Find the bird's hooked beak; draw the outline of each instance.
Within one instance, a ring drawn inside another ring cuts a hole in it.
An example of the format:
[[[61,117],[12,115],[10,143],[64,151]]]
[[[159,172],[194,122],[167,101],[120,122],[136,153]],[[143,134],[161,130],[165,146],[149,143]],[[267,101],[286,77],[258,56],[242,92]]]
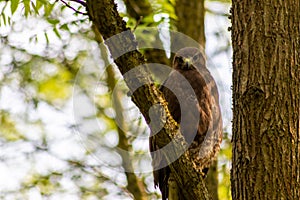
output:
[[[184,68],[186,69],[190,69],[192,66],[192,59],[190,58],[185,58],[183,59],[184,63]]]

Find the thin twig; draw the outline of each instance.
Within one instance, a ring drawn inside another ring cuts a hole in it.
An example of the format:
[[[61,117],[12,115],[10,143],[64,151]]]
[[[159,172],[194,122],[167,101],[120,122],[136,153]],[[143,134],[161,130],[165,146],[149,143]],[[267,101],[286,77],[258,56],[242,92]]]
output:
[[[70,0],[68,1],[72,1],[80,4],[85,7],[88,6],[85,4],[87,3],[81,0]]]
[[[88,13],[85,13],[77,10],[71,6],[65,1],[64,0],[60,0],[61,2],[65,4],[65,6],[66,6],[71,9],[77,13],[84,15],[88,15]],[[72,1],[76,1],[76,2],[79,0],[70,0]],[[82,3],[84,3],[83,1]]]
[[[137,27],[141,22],[143,18],[143,16],[140,16],[139,20],[136,22],[135,26],[132,31],[133,33],[135,31]]]

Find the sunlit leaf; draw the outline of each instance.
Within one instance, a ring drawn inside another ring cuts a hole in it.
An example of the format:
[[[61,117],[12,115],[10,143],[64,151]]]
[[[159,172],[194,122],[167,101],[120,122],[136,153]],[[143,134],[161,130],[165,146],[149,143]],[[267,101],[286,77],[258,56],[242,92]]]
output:
[[[25,11],[25,16],[27,17],[30,12],[30,0],[23,0],[24,7]]]
[[[61,37],[60,33],[59,33],[57,28],[53,28],[53,30],[56,36],[61,39]]]
[[[36,2],[35,8],[36,6],[37,11],[38,10],[45,4],[38,0]]]
[[[19,4],[19,0],[11,0],[11,13],[14,14],[17,9]]]
[[[48,195],[52,194],[55,190],[58,185],[59,187],[59,183],[57,182],[59,179],[61,175],[57,173],[55,173],[47,175],[42,175],[35,173],[37,174],[33,174],[26,176],[28,177],[24,180],[23,184],[29,186],[33,186],[37,187],[42,195]]]
[[[72,85],[71,85],[70,81],[72,77],[71,73],[69,71],[60,69],[56,75],[52,77],[49,78],[41,83],[40,82],[39,89],[39,93],[42,98],[50,102],[52,102],[58,100],[64,100],[70,97],[72,89]]]
[[[24,138],[16,128],[16,125],[14,121],[12,120],[7,112],[2,111],[1,113],[0,111],[0,122],[1,126],[0,127],[0,137],[1,137],[8,141],[16,141]]]
[[[31,1],[31,6],[32,6],[34,10],[37,15],[39,14],[39,11],[35,4],[32,2]]]
[[[48,35],[45,31],[44,35],[46,40],[47,46],[50,42],[49,41]]]
[[[230,181],[230,173],[225,165],[223,165],[222,167],[221,165],[221,170],[219,172],[219,176],[218,193],[219,199],[225,200],[229,200],[233,199],[231,198]]]
[[[5,17],[4,13],[1,14],[3,21],[4,25],[6,26],[7,25],[6,22],[6,15]]]
[[[37,42],[38,41],[37,34],[35,34],[29,38],[29,42],[33,42],[31,41]]]
[[[62,24],[64,25],[60,26],[60,29],[64,30],[69,31],[69,28],[67,24]]]
[[[57,19],[47,19],[48,23],[53,24],[51,25],[55,25],[59,23],[59,20]]]
[[[51,13],[54,7],[54,4],[51,4],[49,3],[44,5],[45,16],[49,16]]]
[[[36,1],[42,4],[48,4],[50,2],[46,0],[38,0]]]

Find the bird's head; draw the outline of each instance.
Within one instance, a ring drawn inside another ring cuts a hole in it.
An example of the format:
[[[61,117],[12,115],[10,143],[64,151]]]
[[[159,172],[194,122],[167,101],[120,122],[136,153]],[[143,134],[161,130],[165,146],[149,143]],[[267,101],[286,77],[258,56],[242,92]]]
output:
[[[185,47],[187,48],[180,49],[176,54],[173,61],[173,65],[174,69],[180,69],[184,70],[199,69],[206,66],[206,60],[204,54],[200,49],[193,47]]]

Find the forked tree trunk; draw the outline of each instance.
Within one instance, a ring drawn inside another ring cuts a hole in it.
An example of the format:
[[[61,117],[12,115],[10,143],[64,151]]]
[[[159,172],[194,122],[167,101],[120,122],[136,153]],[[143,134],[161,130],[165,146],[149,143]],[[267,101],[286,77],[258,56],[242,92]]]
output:
[[[232,15],[233,70],[233,160],[231,176],[232,182],[232,193],[233,199],[290,199],[300,199],[300,110],[299,106],[300,102],[300,0],[267,0],[263,1],[251,0],[233,0]]]

